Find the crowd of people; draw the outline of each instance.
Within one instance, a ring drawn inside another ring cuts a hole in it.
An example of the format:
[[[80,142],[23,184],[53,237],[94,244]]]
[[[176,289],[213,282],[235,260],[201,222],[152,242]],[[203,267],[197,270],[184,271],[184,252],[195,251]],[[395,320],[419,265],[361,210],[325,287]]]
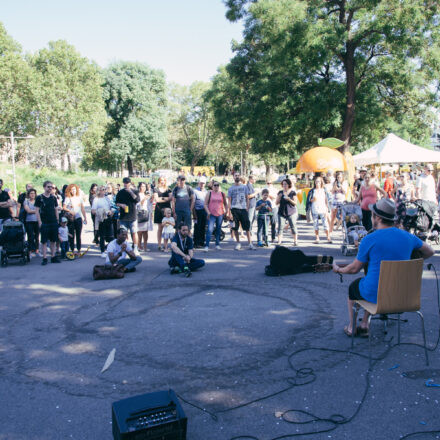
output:
[[[185,175],[179,175],[173,188],[162,175],[155,183],[139,182],[136,187],[129,177],[123,178],[122,187],[110,183],[100,186],[92,183],[87,195],[75,184],[64,185],[60,191],[51,181],[44,182],[43,193],[38,194],[32,184],[26,184],[26,189],[15,202],[10,191],[2,189],[3,183],[0,179],[0,231],[4,222],[11,218],[19,218],[25,226],[31,257],[42,256],[41,265],[47,265],[49,252],[51,263],[58,263],[70,253],[75,257],[81,254],[83,225],[87,224],[85,202],[90,204],[94,240],[107,264],[112,264],[117,254],[119,261],[128,262],[130,271],[139,263],[139,253],[152,251],[148,245],[149,233],[156,229],[158,250],[172,253],[170,264],[173,272],[180,271],[188,273],[190,263],[180,254],[191,255],[193,269],[202,265],[200,260],[194,260],[191,249],[196,248],[209,252],[212,239],[216,250],[221,250],[222,226],[226,223],[235,242],[235,249],[240,250],[244,241],[250,251],[269,242],[282,244],[285,232],[290,230],[294,246],[298,246],[298,199],[295,176],[282,178],[277,189],[269,175],[262,188],[256,189],[253,174],[246,179],[237,172],[233,176],[234,181],[227,191],[223,192],[219,181],[199,175],[196,187],[187,184]],[[323,229],[328,242],[332,243],[332,235],[339,225],[338,213],[342,205],[350,199],[362,208],[362,223],[367,231],[373,227],[370,207],[382,198],[394,199],[398,218],[404,203],[418,198],[437,204],[440,185],[435,183],[432,166],[428,164],[419,176],[403,173],[397,176],[388,171],[382,188],[373,171],[360,169],[351,188],[342,172],[314,175],[313,187],[308,193],[306,207],[308,221],[312,222],[316,243],[320,242],[319,229]],[[255,222],[257,231],[256,240],[252,230]],[[349,221],[355,224],[356,219],[351,217]],[[127,244],[128,233],[132,244]]]

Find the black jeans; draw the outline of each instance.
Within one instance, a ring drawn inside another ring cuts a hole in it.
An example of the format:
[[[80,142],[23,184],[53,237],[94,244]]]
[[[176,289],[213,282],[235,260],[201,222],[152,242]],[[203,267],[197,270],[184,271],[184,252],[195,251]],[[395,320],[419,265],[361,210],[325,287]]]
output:
[[[69,222],[68,226],[68,230],[72,237],[69,236],[69,245],[72,252],[73,252],[75,248],[74,244],[75,240],[75,236],[76,237],[76,241],[77,251],[80,251],[81,247],[81,238],[82,226],[83,222],[81,217],[74,219],[74,221],[73,222]]]
[[[29,249],[32,253],[38,250],[39,246],[39,229],[38,222],[34,221],[30,221],[25,223],[25,226],[26,230]]]
[[[97,232],[97,235],[99,239],[99,242],[101,253],[105,251],[106,247],[106,239],[108,240],[109,238],[113,236],[113,228],[112,219],[107,219],[100,223],[99,224],[99,228]]]
[[[96,218],[95,214],[91,213],[92,222],[94,230],[94,239],[93,241],[97,243],[98,241],[98,230],[95,229],[95,218]]]
[[[362,223],[366,230],[369,231],[372,229],[372,213],[370,210],[366,210],[362,209]]]
[[[194,226],[194,245],[197,246],[204,246],[205,244],[205,239],[207,214],[205,210],[203,209],[197,209],[199,210],[195,210],[196,214],[197,222]]]

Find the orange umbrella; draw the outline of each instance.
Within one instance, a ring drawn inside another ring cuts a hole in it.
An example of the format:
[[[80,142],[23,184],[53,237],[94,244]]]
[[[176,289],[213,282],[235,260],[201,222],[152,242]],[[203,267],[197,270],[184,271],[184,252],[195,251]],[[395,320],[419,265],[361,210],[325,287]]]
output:
[[[337,150],[326,147],[316,147],[309,150],[302,155],[299,160],[296,167],[297,173],[310,172],[344,171],[348,171],[347,163],[343,155]]]

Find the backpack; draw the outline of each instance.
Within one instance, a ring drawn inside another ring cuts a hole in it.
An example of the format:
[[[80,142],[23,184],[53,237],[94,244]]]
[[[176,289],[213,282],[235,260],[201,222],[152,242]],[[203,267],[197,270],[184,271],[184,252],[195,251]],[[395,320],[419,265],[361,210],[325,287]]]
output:
[[[192,188],[188,185],[185,185],[188,193],[189,198],[191,198],[192,194],[191,193]],[[173,188],[172,195],[175,199],[176,197],[177,191],[179,187],[177,186],[176,186]]]

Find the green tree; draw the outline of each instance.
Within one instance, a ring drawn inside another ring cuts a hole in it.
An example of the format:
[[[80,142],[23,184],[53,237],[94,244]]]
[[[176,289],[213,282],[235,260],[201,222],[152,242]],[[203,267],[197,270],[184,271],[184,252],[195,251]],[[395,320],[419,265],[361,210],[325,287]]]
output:
[[[83,143],[86,151],[98,148],[104,133],[106,117],[102,95],[102,77],[98,66],[79,54],[74,47],[65,42],[61,41],[50,42],[48,49],[42,49],[35,54],[29,57],[29,63],[34,70],[37,80],[36,98],[37,104],[32,113],[35,119],[36,135],[41,136],[52,135],[59,143],[58,154],[61,159],[67,158],[70,171],[71,168],[69,150],[74,142],[79,141]]]
[[[439,3],[431,0],[225,0],[229,20],[245,19],[244,42],[235,45],[235,56],[227,67],[230,81],[240,89],[240,96],[232,102],[237,103],[240,128],[258,149],[275,151],[291,143],[300,149],[312,145],[317,137],[335,136],[345,140],[344,150],[354,143],[366,143],[382,135],[388,127],[410,123],[413,138],[423,139],[431,122],[427,116],[430,106],[437,104],[438,96],[435,82],[440,64]]]
[[[189,86],[182,86],[175,84],[170,85],[169,104],[169,118],[170,132],[173,136],[172,141],[175,147],[181,150],[185,162],[190,164],[192,172],[195,166],[211,163],[213,158],[215,150],[219,147],[219,136],[215,129],[213,122],[213,115],[208,102],[205,98],[206,93],[210,87],[210,83],[200,82],[195,82]]]
[[[20,45],[11,38],[7,33],[2,23],[0,23],[0,129],[0,134],[5,135],[12,131],[19,135],[26,135],[34,132],[34,128],[31,113],[35,103],[34,89],[35,85],[35,79],[32,71],[23,56]]]
[[[119,62],[112,65],[105,71],[104,96],[106,110],[111,122],[108,126],[105,138],[107,148],[111,161],[108,165],[115,167],[120,166],[126,162],[130,175],[133,175],[133,162],[141,163],[149,167],[153,167],[167,156],[167,137],[166,110],[167,102],[165,77],[162,71],[152,69],[145,64],[128,62]]]

